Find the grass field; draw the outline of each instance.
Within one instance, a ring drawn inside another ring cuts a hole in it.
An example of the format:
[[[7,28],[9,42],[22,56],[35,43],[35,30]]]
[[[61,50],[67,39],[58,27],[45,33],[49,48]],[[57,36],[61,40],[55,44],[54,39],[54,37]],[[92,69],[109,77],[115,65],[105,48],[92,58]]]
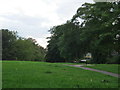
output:
[[[2,75],[3,83],[2,81],[3,87],[4,88],[117,88],[118,86],[118,78],[110,76],[95,72],[91,71],[84,70],[79,68],[67,66],[61,64],[51,63],[39,62],[21,61],[3,61],[2,63],[3,77]],[[106,80],[106,82],[103,82],[103,80]]]
[[[84,66],[87,67],[97,69],[106,71],[115,73],[120,74],[120,70],[119,72],[118,67],[120,67],[120,65],[116,64],[93,64],[90,66]]]
[[[84,67],[93,68],[93,69],[98,69],[98,70],[108,71],[108,72],[116,73],[116,74],[120,74],[120,71],[117,69],[120,68],[120,65],[119,64],[85,64],[85,63],[58,63],[58,64],[68,64],[68,65],[83,65]],[[57,64],[57,63],[56,63]]]

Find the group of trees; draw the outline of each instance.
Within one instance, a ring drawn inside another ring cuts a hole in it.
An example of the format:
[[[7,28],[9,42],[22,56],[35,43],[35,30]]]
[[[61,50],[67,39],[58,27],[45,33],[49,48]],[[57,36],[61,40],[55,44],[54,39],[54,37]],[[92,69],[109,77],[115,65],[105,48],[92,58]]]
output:
[[[44,48],[37,44],[36,40],[31,38],[26,39],[26,38],[19,37],[17,34],[18,33],[14,31],[10,31],[6,29],[1,29],[2,33],[2,60],[20,60],[25,61],[23,60],[30,61],[44,61],[44,59],[46,51]]]
[[[73,17],[72,19],[68,21],[64,24],[56,26],[50,29],[51,37],[48,38],[51,39],[47,42],[49,43],[47,47],[46,61],[51,62],[73,62],[73,61],[82,59],[85,54],[89,52],[92,54],[92,58],[91,62],[94,63],[120,63],[120,2],[100,2],[102,3],[97,2],[93,4],[87,3],[83,4],[80,8],[78,8],[77,12]]]

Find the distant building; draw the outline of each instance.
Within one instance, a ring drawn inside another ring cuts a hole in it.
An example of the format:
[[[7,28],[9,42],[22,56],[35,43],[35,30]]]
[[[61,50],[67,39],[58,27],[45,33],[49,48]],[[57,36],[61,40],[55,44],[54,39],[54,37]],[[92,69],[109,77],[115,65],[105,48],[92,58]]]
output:
[[[91,59],[92,58],[92,54],[91,53],[87,53],[85,56],[86,59]]]
[[[87,64],[87,61],[91,60],[92,56],[92,54],[91,53],[87,53],[84,57],[85,58],[79,61],[82,62],[86,62]]]

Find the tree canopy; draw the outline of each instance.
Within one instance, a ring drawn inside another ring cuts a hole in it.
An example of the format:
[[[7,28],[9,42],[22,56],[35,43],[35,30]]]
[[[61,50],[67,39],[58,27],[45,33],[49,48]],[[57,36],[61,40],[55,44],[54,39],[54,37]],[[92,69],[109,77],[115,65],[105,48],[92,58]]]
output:
[[[30,61],[44,61],[44,59],[46,51],[42,46],[38,45],[36,40],[31,38],[26,38],[28,39],[20,37],[16,34],[18,33],[14,31],[10,31],[7,29],[3,29],[1,30],[2,32],[2,59],[5,60],[20,60],[25,61],[23,60]]]
[[[93,4],[88,3],[84,3],[80,8],[79,7],[76,13],[71,20],[68,21],[64,24],[58,26],[54,26],[51,30],[50,29],[51,35],[48,46],[48,51],[46,57],[49,60],[47,61],[52,61],[53,54],[55,55],[54,59],[60,61],[58,58],[62,61],[72,62],[76,60],[82,59],[86,53],[90,52],[92,54],[92,58],[91,62],[94,63],[120,63],[119,61],[120,59],[120,2],[103,2],[99,3],[97,2]],[[112,54],[115,53],[114,55]]]

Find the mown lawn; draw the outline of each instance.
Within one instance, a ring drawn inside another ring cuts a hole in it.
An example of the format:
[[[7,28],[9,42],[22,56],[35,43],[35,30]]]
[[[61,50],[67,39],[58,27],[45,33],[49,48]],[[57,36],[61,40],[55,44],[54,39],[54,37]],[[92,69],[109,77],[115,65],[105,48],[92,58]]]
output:
[[[91,66],[83,66],[85,67],[89,67],[90,68],[102,70],[115,73],[120,74],[120,71],[118,69],[120,66],[119,64],[91,64]]]
[[[61,64],[51,63],[39,62],[21,61],[3,61],[2,64],[2,72],[3,76],[2,74],[3,83],[2,81],[3,88],[117,88],[118,86],[118,78],[106,75],[91,71],[84,70],[79,68],[67,66]]]

